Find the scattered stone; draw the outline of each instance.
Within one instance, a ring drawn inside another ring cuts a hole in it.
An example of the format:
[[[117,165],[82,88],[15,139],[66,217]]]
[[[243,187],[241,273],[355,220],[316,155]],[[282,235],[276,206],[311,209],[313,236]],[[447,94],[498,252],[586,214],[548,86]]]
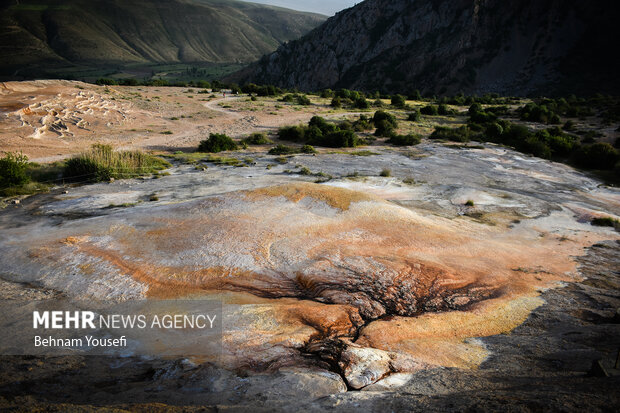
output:
[[[377,382],[391,372],[391,358],[389,353],[385,351],[372,348],[362,348],[350,346],[342,352],[339,364],[350,387],[356,389],[360,389]]]

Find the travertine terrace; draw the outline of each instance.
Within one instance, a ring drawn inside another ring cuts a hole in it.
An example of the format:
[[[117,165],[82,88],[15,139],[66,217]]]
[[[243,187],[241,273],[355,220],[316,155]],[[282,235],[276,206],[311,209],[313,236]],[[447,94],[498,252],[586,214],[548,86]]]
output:
[[[159,366],[167,380],[184,380],[187,374],[217,376],[225,388],[243,387],[245,396],[257,399],[275,382],[291,384],[291,389],[306,388],[298,383],[312,383],[310,393],[276,394],[280,404],[290,397],[306,397],[309,403],[337,403],[337,394],[350,390],[389,391],[414,385],[413,377],[428,377],[422,382],[435,387],[433,373],[454,384],[451,368],[472,376],[503,354],[496,342],[516,331],[535,314],[544,314],[554,292],[583,281],[586,271],[578,265],[593,244],[620,239],[613,229],[590,226],[592,216],[620,216],[620,193],[569,167],[530,157],[494,145],[465,149],[424,142],[413,150],[375,145],[370,156],[356,156],[345,151],[289,156],[283,165],[261,148],[226,155],[241,158],[251,155],[254,161],[241,168],[203,163],[189,165],[177,162],[164,176],[56,189],[5,207],[0,215],[0,257],[4,299],[43,290],[81,299],[143,299],[198,297],[220,300],[225,304],[222,357],[184,360],[181,364]],[[110,116],[110,129],[141,115],[106,106],[96,117]],[[235,125],[248,114],[215,107],[213,125]],[[213,390],[209,403],[233,403],[234,395]],[[196,140],[197,120],[188,120],[183,139]],[[318,184],[315,177],[299,173],[303,167],[334,178]],[[609,293],[607,307],[618,304],[617,294]],[[76,99],[89,99],[89,92],[76,91]],[[300,119],[311,116],[311,112],[290,113]],[[383,168],[390,168],[392,177],[378,176]],[[59,139],[67,140],[79,121]],[[269,129],[249,123],[244,128]],[[348,401],[367,400],[361,394]],[[38,138],[45,141],[52,128]],[[271,115],[256,115],[267,122]]]

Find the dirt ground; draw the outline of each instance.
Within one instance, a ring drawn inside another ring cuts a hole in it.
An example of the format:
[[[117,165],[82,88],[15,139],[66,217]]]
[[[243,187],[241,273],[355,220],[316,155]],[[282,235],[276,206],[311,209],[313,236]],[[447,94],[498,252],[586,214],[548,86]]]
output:
[[[224,96],[220,93],[204,93],[199,89],[180,87],[143,87],[99,86],[70,81],[3,82],[0,87],[0,149],[7,152],[22,151],[33,161],[42,162],[54,161],[84,150],[94,143],[108,143],[123,149],[164,150],[192,150],[211,133],[224,133],[233,137],[241,137],[257,131],[271,132],[282,126],[306,122],[314,115],[338,117],[346,115],[345,110],[334,110],[329,105],[329,100],[312,97],[314,105],[307,107],[280,102],[275,98],[260,98],[252,102],[248,96]]]

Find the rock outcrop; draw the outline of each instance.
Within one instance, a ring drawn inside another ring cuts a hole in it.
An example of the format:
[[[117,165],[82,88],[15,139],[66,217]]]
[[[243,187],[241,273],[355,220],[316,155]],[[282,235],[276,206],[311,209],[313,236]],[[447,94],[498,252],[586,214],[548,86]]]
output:
[[[345,87],[373,92],[410,93],[417,89],[427,93],[478,93],[493,92],[522,95],[540,92],[549,93],[617,93],[620,89],[614,75],[620,70],[620,64],[613,52],[613,43],[620,35],[615,19],[619,6],[612,1],[583,2],[575,0],[521,0],[513,1],[489,0],[368,0],[338,14],[300,40],[287,43],[238,76],[242,80],[310,90]]]

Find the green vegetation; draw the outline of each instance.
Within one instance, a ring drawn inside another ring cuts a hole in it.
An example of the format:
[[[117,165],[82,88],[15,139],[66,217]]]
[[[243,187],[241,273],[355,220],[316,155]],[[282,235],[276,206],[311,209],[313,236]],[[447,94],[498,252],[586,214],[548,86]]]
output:
[[[390,177],[392,174],[391,170],[387,168],[385,168],[380,172],[380,176],[383,177]]]
[[[226,151],[230,151],[239,149],[237,145],[231,138],[224,134],[210,134],[210,137],[206,140],[201,141],[198,148],[198,152],[215,153]]]
[[[432,105],[429,105],[425,106],[420,109],[420,113],[429,116],[435,116],[439,115],[439,110],[438,106]]]
[[[273,148],[269,150],[268,154],[273,155],[287,155],[299,153],[299,150],[293,147],[286,146],[281,144],[279,144]]]
[[[391,105],[398,108],[405,108],[406,104],[406,101],[404,96],[400,95],[395,95],[391,97]]]
[[[267,138],[266,134],[256,132],[258,133],[253,133],[246,138],[241,141],[249,145],[260,145],[271,144],[274,142],[268,138]]]
[[[283,94],[283,90],[272,85],[259,86],[255,84],[251,83],[245,85],[241,87],[241,91],[247,94],[261,96],[275,96]]]
[[[28,157],[20,153],[5,153],[4,157],[0,159],[0,192],[12,187],[21,187],[30,182],[30,177],[27,172],[29,164]]]
[[[307,106],[312,104],[310,100],[306,95],[298,94],[287,94],[281,99],[280,100],[284,102],[291,103],[295,103],[299,105]]]
[[[373,122],[376,128],[375,134],[376,136],[391,137],[394,133],[394,131],[398,126],[395,116],[385,111],[380,110],[374,113]]]
[[[609,217],[596,217],[598,218],[593,218],[591,221],[591,225],[605,227],[613,227],[617,229],[620,229],[620,222],[616,219]]]
[[[399,135],[393,134],[386,142],[396,146],[411,146],[419,144],[421,141],[421,137],[415,134]]]
[[[421,114],[419,109],[416,109],[415,111],[408,114],[408,116],[407,120],[413,122],[419,122],[421,119]]]
[[[465,206],[472,207],[475,205],[473,200],[468,200],[465,202]]]
[[[340,124],[329,123],[323,118],[315,115],[306,126],[301,125],[297,126],[289,126],[280,128],[278,135],[281,140],[303,143],[310,145],[329,147],[353,147],[367,143],[353,132],[353,125],[349,122],[343,122]]]
[[[347,107],[353,109],[370,109],[370,104],[367,100],[367,96],[362,92],[345,89],[340,89],[335,92],[330,90],[325,90],[321,93],[321,97],[326,98],[332,98],[330,105],[335,108]]]
[[[470,139],[470,131],[467,127],[463,126],[458,128],[453,128],[443,127],[437,126],[432,134],[430,135],[429,139],[437,139],[453,141],[458,142],[468,142]]]
[[[437,126],[429,138],[460,142],[467,142],[471,140],[496,143],[508,146],[524,153],[547,159],[570,163],[585,169],[616,171],[620,171],[620,152],[610,144],[598,142],[580,143],[577,137],[569,134],[559,127],[553,127],[536,131],[532,131],[523,125],[519,125],[498,117],[499,113],[506,113],[506,107],[499,107],[484,109],[479,103],[473,103],[468,110],[469,118],[467,126],[452,128]]]
[[[230,166],[239,167],[247,166],[246,163],[236,158],[221,156],[214,155],[210,154],[203,161],[213,163],[216,165]]]
[[[73,157],[66,161],[63,174],[64,179],[75,182],[93,182],[108,181],[113,178],[116,179],[131,178],[144,175],[151,174],[157,171],[170,167],[169,163],[162,159],[139,151],[114,151],[110,145],[95,144],[90,150],[79,155]]]

